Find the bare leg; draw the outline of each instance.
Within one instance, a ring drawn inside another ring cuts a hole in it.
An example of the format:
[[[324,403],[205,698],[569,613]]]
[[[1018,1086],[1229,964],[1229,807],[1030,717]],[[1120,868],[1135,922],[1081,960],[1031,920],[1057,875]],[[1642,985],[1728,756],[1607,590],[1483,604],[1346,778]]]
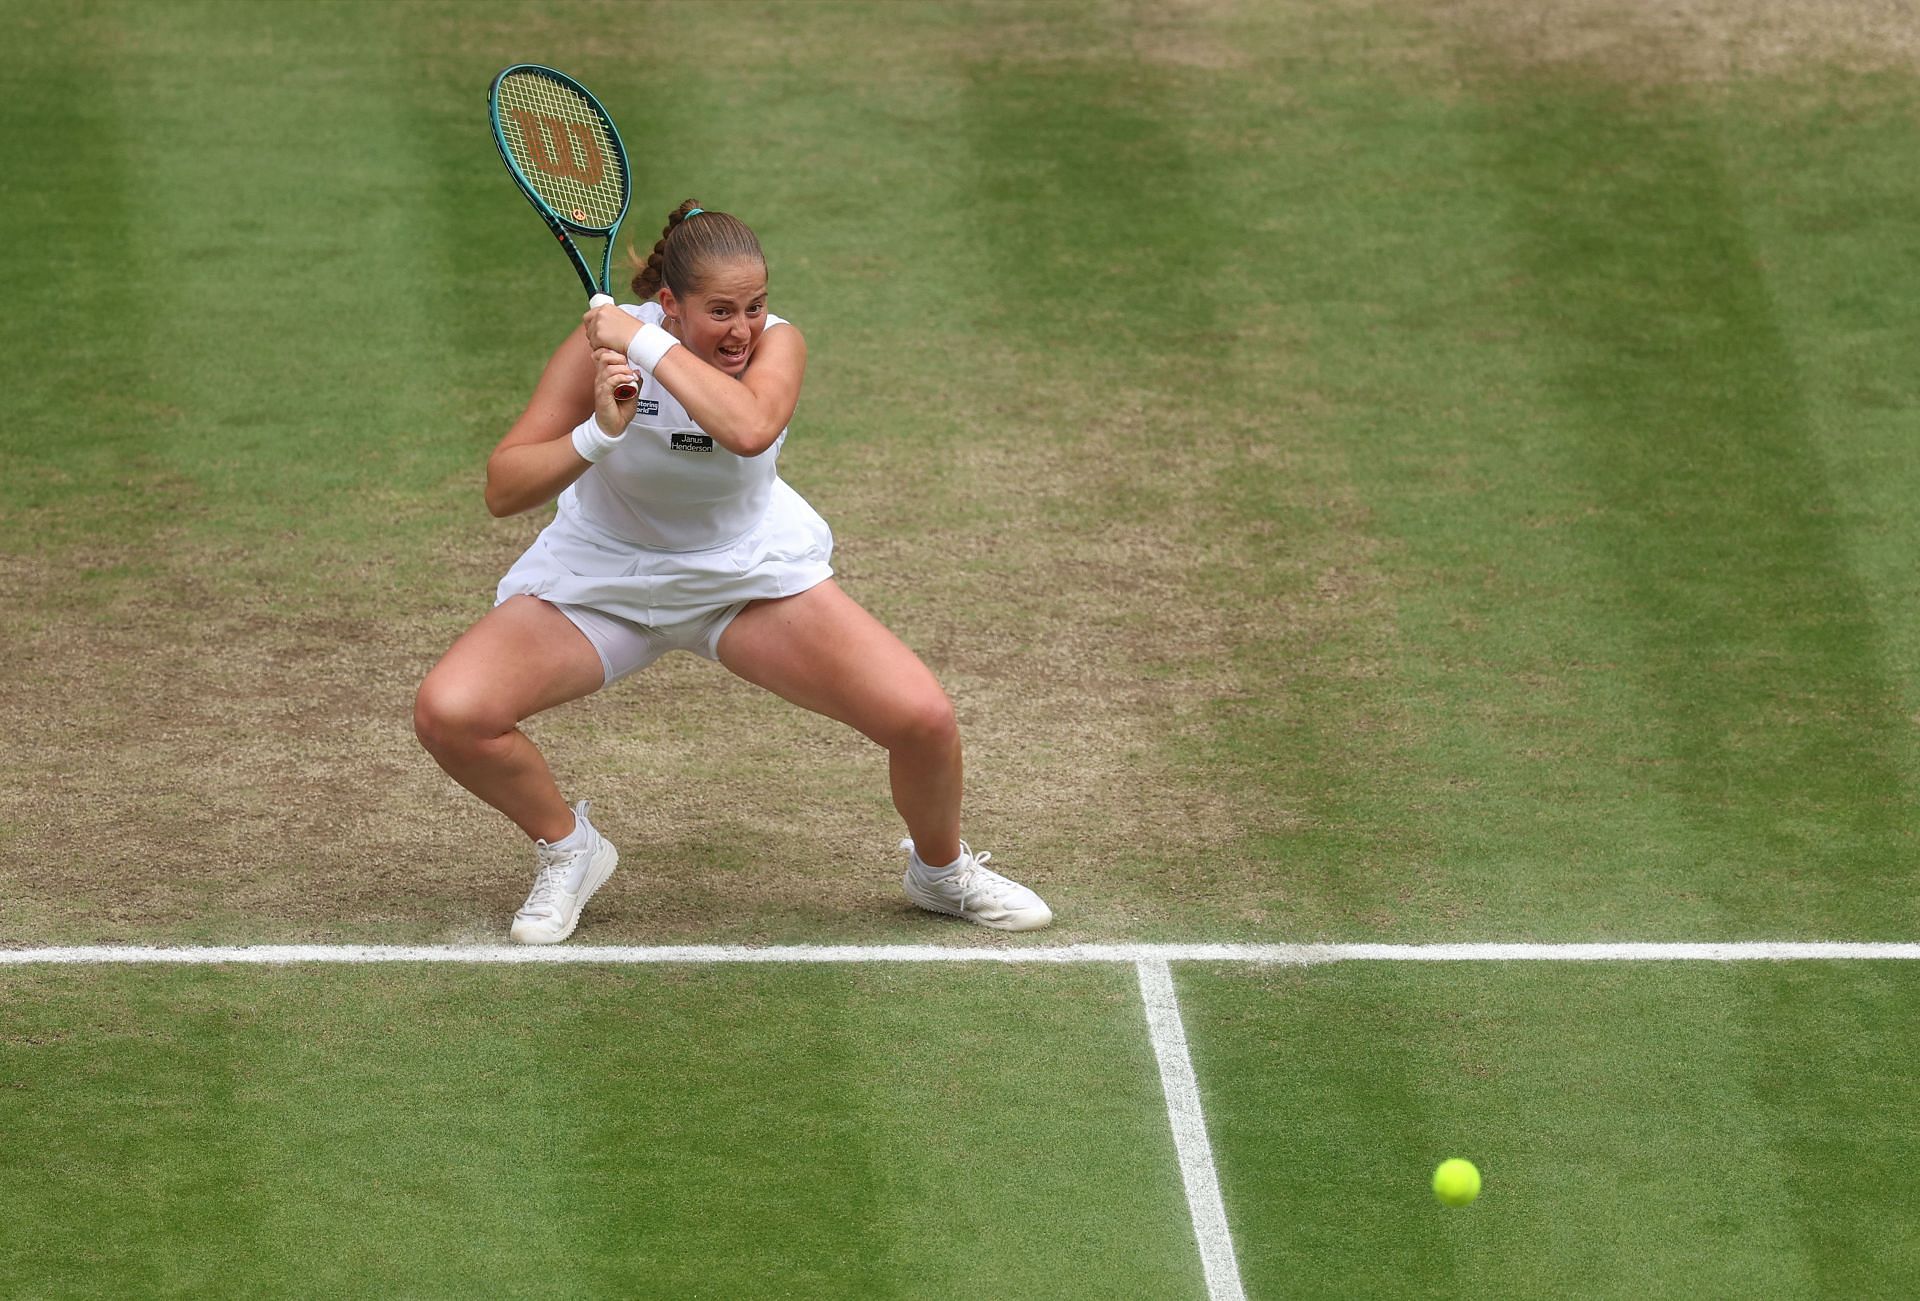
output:
[[[830,580],[797,596],[753,603],[733,620],[717,646],[721,661],[730,671],[796,704],[852,726],[888,750],[892,797],[924,863],[941,866],[958,858],[963,756],[952,704],[933,675],[909,648]]]
[[[416,698],[414,717],[417,736],[443,769],[461,785],[512,820],[530,837],[558,841],[572,830],[575,818],[538,749],[517,725],[537,713],[591,693],[604,684],[604,668],[588,639],[557,608],[530,596],[515,596],[491,611],[460,637],[423,681]]]

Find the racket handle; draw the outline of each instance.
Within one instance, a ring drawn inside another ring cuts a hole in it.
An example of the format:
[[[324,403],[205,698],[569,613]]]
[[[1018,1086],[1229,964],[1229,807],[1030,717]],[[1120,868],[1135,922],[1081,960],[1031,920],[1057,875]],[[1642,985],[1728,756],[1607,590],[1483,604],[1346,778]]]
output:
[[[621,384],[615,388],[614,395],[617,400],[622,402],[632,400],[636,395],[638,390],[636,386],[629,384]],[[593,295],[590,299],[589,308],[597,308],[616,305],[616,300],[610,296],[602,293]]]

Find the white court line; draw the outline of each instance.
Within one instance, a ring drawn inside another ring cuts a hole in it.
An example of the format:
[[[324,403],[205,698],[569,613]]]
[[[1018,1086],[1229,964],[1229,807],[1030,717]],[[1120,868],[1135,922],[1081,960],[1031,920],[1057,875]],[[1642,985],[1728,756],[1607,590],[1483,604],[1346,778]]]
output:
[[[1751,941],[1711,943],[1471,943],[1415,945],[1378,944],[1278,944],[1192,943],[1003,947],[955,947],[928,945],[734,946],[291,945],[160,947],[124,946],[0,948],[0,965],[183,964],[187,965],[422,962],[482,964],[875,963],[904,962],[1066,963],[1243,962],[1300,966],[1342,962],[1521,962],[1920,960],[1920,943]]]
[[[1159,960],[1142,960],[1136,966],[1148,1027],[1160,1074],[1195,1235],[1198,1244],[1210,1301],[1245,1301],[1203,1113],[1200,1097],[1168,964]]]

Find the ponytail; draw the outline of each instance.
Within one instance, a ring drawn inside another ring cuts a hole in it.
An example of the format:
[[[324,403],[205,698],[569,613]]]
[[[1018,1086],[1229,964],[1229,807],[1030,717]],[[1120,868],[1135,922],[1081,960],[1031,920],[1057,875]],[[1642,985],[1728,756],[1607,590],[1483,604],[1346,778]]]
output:
[[[764,255],[751,229],[729,213],[701,209],[689,198],[671,212],[661,236],[644,262],[639,264],[631,282],[634,293],[641,302],[653,299],[664,285],[680,298],[697,291],[710,263],[739,258],[750,258],[764,263]]]

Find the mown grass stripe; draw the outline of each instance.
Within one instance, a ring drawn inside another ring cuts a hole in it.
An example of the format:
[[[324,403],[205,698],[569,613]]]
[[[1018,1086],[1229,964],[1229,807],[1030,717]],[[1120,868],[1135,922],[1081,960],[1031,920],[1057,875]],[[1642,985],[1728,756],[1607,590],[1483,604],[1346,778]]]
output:
[[[1873,868],[1903,852],[1911,796],[1906,731],[1873,597],[1849,558],[1847,506],[1828,480],[1825,430],[1817,427],[1743,203],[1736,128],[1711,108],[1677,96],[1639,107],[1599,90],[1516,95],[1504,87],[1493,94],[1486,165],[1507,190],[1514,270],[1534,288],[1523,300],[1567,482],[1581,484],[1597,513],[1589,537],[1610,619],[1624,642],[1590,643],[1592,655],[1617,654],[1641,693],[1634,752],[1647,761],[1645,790],[1671,802],[1668,842],[1716,869],[1712,891],[1729,917],[1752,917],[1753,892],[1739,862],[1766,873],[1793,914],[1838,930],[1884,887]]]
[[[382,946],[363,945],[157,946],[52,946],[0,950],[0,966],[53,965],[260,965],[425,962],[480,964],[540,964],[927,963],[976,962],[1012,964],[1041,963],[1243,962],[1285,965],[1315,965],[1339,962],[1693,962],[1873,960],[1920,961],[1920,942],[1741,941],[1718,943],[1566,943],[1312,944],[1166,943],[1126,945],[1076,945],[1024,948],[955,948],[926,945],[762,946],[587,946],[550,948],[476,945]]]

